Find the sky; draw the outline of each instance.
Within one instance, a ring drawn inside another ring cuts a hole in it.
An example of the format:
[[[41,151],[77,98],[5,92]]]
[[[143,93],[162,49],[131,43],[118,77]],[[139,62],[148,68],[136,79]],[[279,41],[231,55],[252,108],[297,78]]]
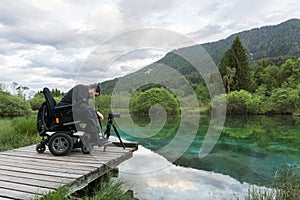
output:
[[[150,29],[156,29],[168,31],[181,35],[194,41],[198,44],[224,39],[230,35],[239,32],[268,25],[275,25],[292,18],[300,18],[300,0],[255,0],[249,1],[227,0],[120,0],[113,1],[109,0],[17,0],[1,0],[0,8],[0,84],[12,93],[14,82],[21,86],[26,86],[32,91],[38,91],[44,87],[55,88],[66,91],[81,80],[83,70],[89,63],[93,63],[93,72],[97,76],[90,80],[100,82],[122,76],[135,71],[163,57],[171,49],[159,47],[159,43],[165,41],[166,37],[151,38],[153,43],[144,44],[142,38],[147,38]],[[122,39],[122,44],[132,46],[121,51],[115,43]],[[127,44],[131,42],[135,39],[142,44],[135,45]],[[106,49],[106,44],[114,43],[115,45]],[[93,57],[97,57],[95,61],[89,62]],[[137,33],[133,30],[145,30]],[[96,54],[99,49],[105,49]]]

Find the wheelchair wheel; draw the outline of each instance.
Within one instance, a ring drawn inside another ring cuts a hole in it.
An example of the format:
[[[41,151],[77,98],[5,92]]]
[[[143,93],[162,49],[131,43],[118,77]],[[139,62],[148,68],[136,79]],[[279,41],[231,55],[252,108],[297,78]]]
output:
[[[81,149],[82,153],[85,154],[89,154],[90,153],[89,148],[88,148],[84,146],[82,146]]]
[[[61,156],[66,155],[73,149],[73,142],[72,138],[68,134],[61,132],[60,132],[52,135],[49,141],[49,144],[48,144],[50,152],[55,155],[57,156]]]
[[[37,144],[36,146],[36,150],[38,153],[42,153],[46,150],[46,146],[41,144]]]

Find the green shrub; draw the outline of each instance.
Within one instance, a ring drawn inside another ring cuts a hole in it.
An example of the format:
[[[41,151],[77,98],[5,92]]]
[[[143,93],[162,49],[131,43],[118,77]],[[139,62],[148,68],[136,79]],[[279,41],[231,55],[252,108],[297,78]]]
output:
[[[152,88],[143,92],[139,92],[133,93],[135,94],[131,96],[129,108],[130,106],[130,112],[133,113],[137,114],[148,115],[149,109],[153,106],[158,104],[160,105],[166,110],[167,114],[176,115],[180,114],[180,107],[178,102],[174,95],[165,89],[161,88]],[[157,110],[158,114],[161,111]],[[162,109],[159,107],[157,107],[157,109]]]
[[[18,96],[14,96],[8,93],[4,92],[0,92],[0,116],[6,116],[10,117],[17,116],[22,116],[30,114],[30,112],[31,112],[29,103],[24,100],[20,97]]]
[[[279,88],[275,90],[274,90],[271,95],[268,102],[271,108],[269,111],[270,113],[277,114],[290,114],[294,113],[297,109],[299,105],[299,99],[300,101],[299,92],[297,89],[285,88]]]
[[[252,98],[252,94],[244,90],[239,90],[241,91],[234,91],[228,94],[227,95],[227,113],[230,114],[246,114],[247,112],[247,101]]]
[[[29,100],[30,105],[32,110],[38,110],[41,106],[41,105],[45,100],[45,98],[43,94],[41,93],[37,93],[39,94],[36,94],[33,98]]]

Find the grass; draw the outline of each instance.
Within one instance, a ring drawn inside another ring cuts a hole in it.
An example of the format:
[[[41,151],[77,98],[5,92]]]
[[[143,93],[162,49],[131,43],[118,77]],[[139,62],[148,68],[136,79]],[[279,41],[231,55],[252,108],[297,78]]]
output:
[[[36,195],[36,196],[35,200],[41,199],[44,200],[64,200],[62,199],[68,200],[66,199],[72,200],[77,198],[71,198],[73,197],[69,196],[69,189],[67,188],[61,188],[61,187],[57,189],[56,192],[49,193],[45,195],[41,198]]]
[[[122,187],[125,183],[125,181],[118,179],[114,179],[109,175],[107,176],[106,176],[104,180],[96,180],[92,185],[92,187],[88,188],[87,189],[86,194],[84,199],[89,200],[87,199],[107,200],[120,200],[118,199],[126,200],[130,200],[134,199],[134,198],[127,194],[122,188]]]
[[[17,117],[19,118],[9,119],[1,119],[0,122],[0,151],[3,151],[12,149],[37,143],[38,143],[40,139],[37,133],[36,128],[36,119],[33,117]]]
[[[55,199],[64,200],[121,200],[119,199],[126,200],[131,200],[135,199],[128,194],[122,189],[122,186],[125,182],[121,180],[117,179],[113,179],[109,176],[106,177],[108,177],[105,181],[97,180],[90,185],[86,188],[72,195],[69,195],[69,189],[67,188],[58,188],[58,190],[57,191],[53,193],[49,193],[42,198],[44,200],[51,200]]]
[[[249,189],[248,192],[248,197],[247,195],[246,200],[275,200],[276,193],[275,193],[273,189],[269,190],[271,189]]]
[[[295,165],[279,170],[276,176],[275,175],[276,191],[276,198],[280,199],[299,200],[300,198],[300,181],[299,174],[300,170],[299,166]]]

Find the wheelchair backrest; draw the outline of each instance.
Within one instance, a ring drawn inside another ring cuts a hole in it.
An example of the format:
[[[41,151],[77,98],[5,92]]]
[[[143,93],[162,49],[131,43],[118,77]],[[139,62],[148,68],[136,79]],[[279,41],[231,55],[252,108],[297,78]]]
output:
[[[43,135],[48,131],[52,124],[54,120],[54,108],[56,104],[56,102],[51,95],[50,91],[49,89],[45,87],[43,90],[43,93],[46,101],[42,103],[41,107],[39,109],[37,116],[37,129],[39,134],[42,135]]]
[[[43,90],[43,92],[44,96],[45,96],[48,115],[47,118],[48,116],[48,121],[50,121],[54,120],[54,112],[55,114],[54,109],[56,105],[56,102],[52,96],[49,89],[46,86]]]

